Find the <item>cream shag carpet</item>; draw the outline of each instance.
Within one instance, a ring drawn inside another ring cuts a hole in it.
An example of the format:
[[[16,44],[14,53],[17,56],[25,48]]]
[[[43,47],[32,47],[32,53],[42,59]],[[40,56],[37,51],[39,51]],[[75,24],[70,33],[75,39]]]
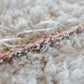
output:
[[[78,25],[84,23],[84,0],[0,0],[0,53],[8,53],[8,51],[12,51],[13,50],[17,47],[23,47],[29,43],[35,42],[36,41],[40,39],[42,39],[51,35],[58,34],[58,33],[68,29],[73,26]],[[25,56],[18,58],[14,58],[11,63],[7,63],[0,65],[0,84],[84,84],[84,32],[83,32],[79,34],[75,34],[68,39],[65,39],[59,42],[56,42],[51,45],[53,46],[48,45],[48,44],[41,49],[40,52],[34,51],[36,52],[30,52]]]

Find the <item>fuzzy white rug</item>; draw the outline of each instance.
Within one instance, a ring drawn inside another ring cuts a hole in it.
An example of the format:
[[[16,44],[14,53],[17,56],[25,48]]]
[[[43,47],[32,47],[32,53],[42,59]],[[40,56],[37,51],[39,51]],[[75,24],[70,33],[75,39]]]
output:
[[[13,50],[17,47],[22,47],[28,44],[29,43],[35,42],[37,40],[42,39],[49,36],[53,34],[58,34],[58,33],[68,29],[73,26],[81,24],[84,22],[84,0],[0,0],[0,53],[8,53],[8,51]],[[27,55],[20,58],[14,58],[11,63],[11,64],[8,63],[0,65],[0,84],[84,84],[84,32],[83,32],[79,34],[75,34],[68,39],[65,39],[59,42],[56,42],[52,44],[52,46],[47,45],[43,47],[40,51],[41,52],[29,52]]]

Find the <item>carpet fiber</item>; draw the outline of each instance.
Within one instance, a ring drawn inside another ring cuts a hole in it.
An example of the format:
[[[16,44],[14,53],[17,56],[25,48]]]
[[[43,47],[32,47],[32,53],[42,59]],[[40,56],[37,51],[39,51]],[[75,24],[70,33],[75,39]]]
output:
[[[57,34],[61,32],[69,29],[70,27],[78,25],[83,23],[84,19],[84,0],[0,0],[0,53],[6,54],[7,53],[14,50],[15,48],[19,47],[23,47],[28,44],[47,37]],[[11,62],[1,64],[0,67],[0,84],[84,84],[84,36],[84,32],[82,32],[77,34],[75,33],[68,38],[69,39],[64,39],[60,41],[56,42],[53,42],[50,46],[49,43],[43,46],[40,50],[41,51],[31,51],[25,56],[23,56],[19,58],[17,57],[13,58]]]

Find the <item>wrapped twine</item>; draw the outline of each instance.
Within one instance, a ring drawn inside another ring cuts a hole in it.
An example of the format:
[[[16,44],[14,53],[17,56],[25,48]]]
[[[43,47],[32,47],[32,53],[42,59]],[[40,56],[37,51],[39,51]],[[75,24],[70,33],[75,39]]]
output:
[[[0,54],[0,64],[1,64],[6,61],[10,61],[13,57],[18,57],[26,55],[28,52],[35,50],[40,50],[44,44],[49,44],[47,43],[51,44],[54,40],[55,43],[57,40],[61,40],[68,37],[74,33],[79,33],[83,31],[84,29],[84,24],[82,24],[78,26],[75,26],[66,31],[62,32],[57,35],[54,35],[49,37],[42,40],[36,41],[36,42],[31,44],[31,43],[27,45],[23,48],[17,48],[13,51],[12,52],[7,54],[8,55],[4,54]]]

